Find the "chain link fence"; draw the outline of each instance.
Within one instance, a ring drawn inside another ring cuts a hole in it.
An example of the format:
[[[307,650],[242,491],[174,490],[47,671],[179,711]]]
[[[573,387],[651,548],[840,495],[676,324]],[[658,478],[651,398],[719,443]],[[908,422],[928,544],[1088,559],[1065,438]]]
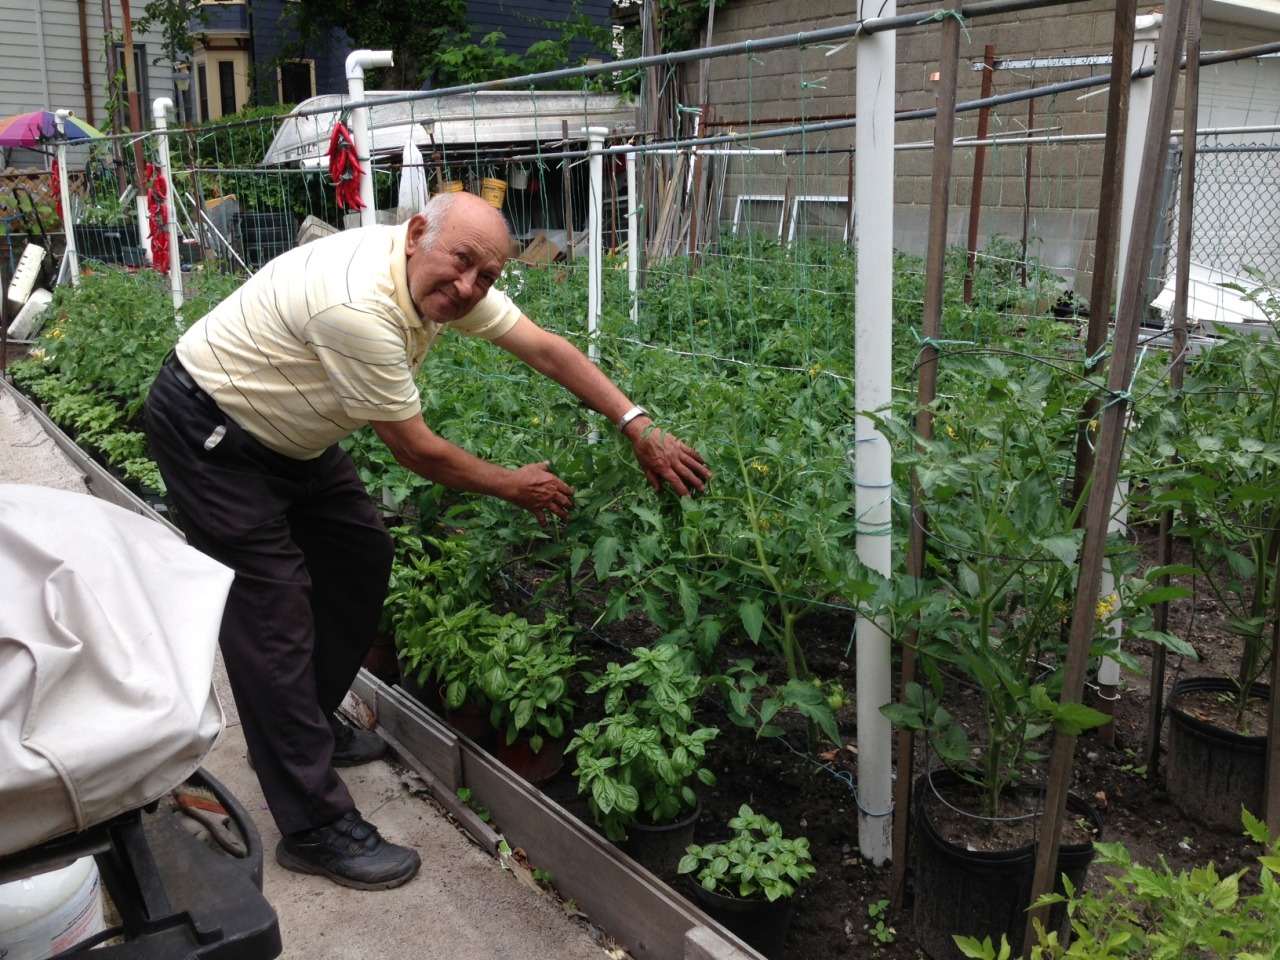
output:
[[[1193,262],[1230,274],[1243,274],[1246,267],[1257,271],[1271,283],[1280,284],[1280,144],[1242,143],[1225,144],[1211,139],[1197,147],[1196,172],[1190,257]],[[1177,200],[1179,185],[1175,182],[1171,195],[1173,208],[1169,237],[1177,236]],[[1172,270],[1172,254],[1167,267]]]

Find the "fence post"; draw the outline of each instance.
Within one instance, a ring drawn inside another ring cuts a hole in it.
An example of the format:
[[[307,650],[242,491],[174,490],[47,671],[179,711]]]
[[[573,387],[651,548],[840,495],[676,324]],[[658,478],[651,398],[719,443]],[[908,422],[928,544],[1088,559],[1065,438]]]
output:
[[[608,129],[604,127],[587,127],[586,132],[589,144],[589,178],[588,229],[589,237],[588,252],[588,356],[592,363],[599,365],[599,320],[602,303],[603,203],[603,145]],[[589,442],[599,442],[599,431],[593,430],[589,435]]]
[[[1139,145],[1145,143],[1150,114],[1154,75],[1134,77],[1131,86],[1126,138],[1126,144]],[[1142,160],[1142,149],[1126,150],[1122,184],[1122,195],[1119,251],[1128,252],[1134,214],[1138,200],[1138,173]],[[1162,14],[1138,16],[1135,25],[1132,68],[1135,72],[1153,63],[1162,20]],[[1124,297],[1122,275],[1117,287],[1116,303]],[[1110,304],[1098,305],[1091,304],[1091,309],[1110,310]]]
[[[180,322],[184,296],[182,280],[181,247],[176,225],[175,206],[176,189],[174,183],[167,126],[167,111],[174,106],[171,98],[161,97],[153,100],[153,119],[158,142],[158,155],[161,174],[169,189],[164,201],[165,228],[168,236],[170,254],[168,268],[172,302],[175,313],[175,321]]]
[[[856,127],[855,180],[856,289],[855,294],[855,408],[870,413],[884,408],[891,400],[892,352],[893,200],[896,30],[857,36],[856,102],[860,121]],[[892,700],[890,639],[881,624],[870,618],[859,616],[856,627],[858,762],[858,831],[860,852],[878,866],[892,857],[892,728],[879,709]],[[866,415],[857,416],[855,428],[855,506],[858,528],[855,550],[866,565],[888,577],[892,569],[891,509],[892,461],[888,442]],[[896,0],[860,1],[858,18],[896,16]]]
[[[628,287],[630,302],[630,319],[633,324],[638,323],[638,295],[639,233],[639,208],[637,202],[637,157],[635,151],[630,151],[625,156],[627,189]]]
[[[65,121],[71,114],[70,110],[60,109],[55,112],[55,123],[59,137],[56,149],[56,154],[59,176],[59,182],[54,187],[59,190],[65,239],[65,251],[64,260],[69,271],[73,287],[78,287],[80,281],[77,252],[75,244],[73,219],[70,198],[66,152]]]

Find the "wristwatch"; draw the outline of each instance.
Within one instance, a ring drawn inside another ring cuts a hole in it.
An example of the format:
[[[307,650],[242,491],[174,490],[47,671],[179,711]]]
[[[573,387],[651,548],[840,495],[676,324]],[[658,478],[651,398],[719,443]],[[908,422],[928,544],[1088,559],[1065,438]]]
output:
[[[620,432],[631,422],[638,417],[643,416],[650,416],[649,412],[643,407],[636,405],[627,410],[618,420],[616,425]]]

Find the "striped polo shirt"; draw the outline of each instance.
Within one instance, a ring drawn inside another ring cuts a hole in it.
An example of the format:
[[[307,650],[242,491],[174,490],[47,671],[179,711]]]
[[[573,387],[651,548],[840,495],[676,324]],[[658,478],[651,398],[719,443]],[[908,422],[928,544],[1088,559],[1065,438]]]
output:
[[[221,410],[268,448],[295,459],[311,459],[371,420],[396,421],[410,418],[422,409],[414,375],[444,326],[420,317],[409,296],[405,251],[407,225],[379,226],[345,231],[298,247],[269,262],[239,289],[193,325],[180,339],[175,354],[199,386],[216,400]],[[473,312],[447,326],[466,336],[495,339],[510,331],[521,314],[507,295],[492,289]]]

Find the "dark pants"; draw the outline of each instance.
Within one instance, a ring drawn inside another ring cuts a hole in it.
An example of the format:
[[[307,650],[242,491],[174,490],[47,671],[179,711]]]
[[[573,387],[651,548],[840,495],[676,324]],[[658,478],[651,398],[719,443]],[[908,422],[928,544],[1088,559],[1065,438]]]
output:
[[[224,415],[210,397],[198,389],[176,360],[170,359],[159,374],[146,402],[145,415],[150,445],[189,543],[236,571],[225,609],[219,640],[247,745],[271,813],[284,834],[327,823],[354,808],[350,793],[332,766],[335,714],[372,644],[388,583],[393,545],[353,464],[336,445],[315,460],[301,461],[270,451]]]

